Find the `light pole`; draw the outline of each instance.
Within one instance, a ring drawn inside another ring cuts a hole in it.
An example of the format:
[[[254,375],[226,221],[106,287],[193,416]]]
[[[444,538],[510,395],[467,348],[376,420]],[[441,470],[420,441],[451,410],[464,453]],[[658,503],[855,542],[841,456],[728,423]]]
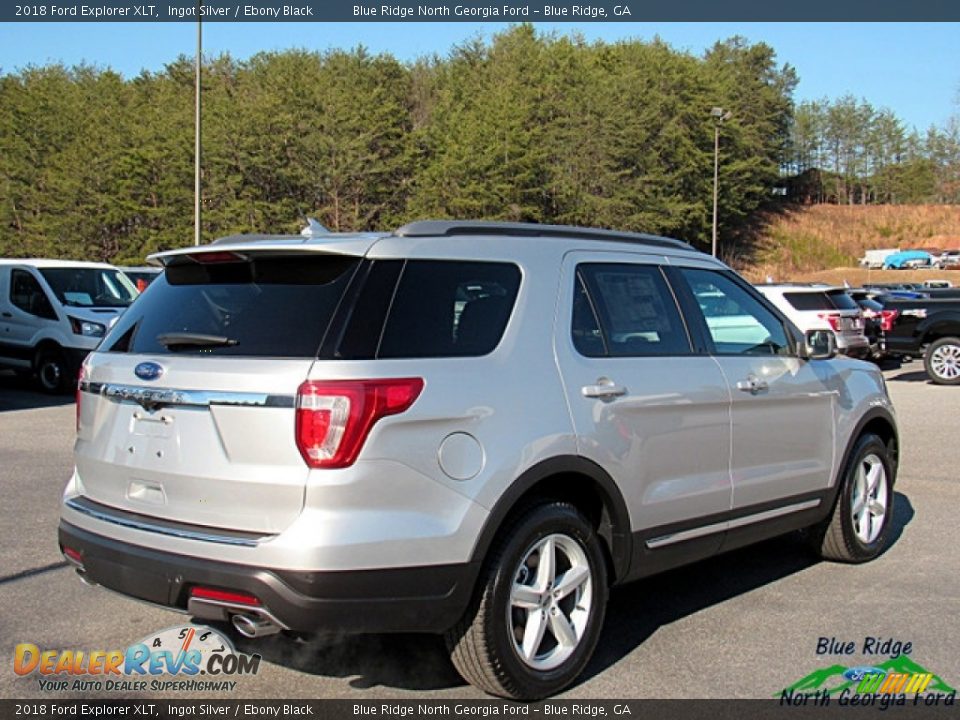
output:
[[[201,80],[202,46],[201,0],[198,0],[196,8],[197,18],[197,42],[195,62],[195,209],[194,245],[199,247],[201,232]]]
[[[718,204],[718,176],[719,154],[719,131],[720,125],[731,117],[731,112],[727,111],[720,107],[713,107],[710,114],[714,119],[715,138],[714,147],[713,199],[712,228],[712,256],[717,258],[717,226]]]

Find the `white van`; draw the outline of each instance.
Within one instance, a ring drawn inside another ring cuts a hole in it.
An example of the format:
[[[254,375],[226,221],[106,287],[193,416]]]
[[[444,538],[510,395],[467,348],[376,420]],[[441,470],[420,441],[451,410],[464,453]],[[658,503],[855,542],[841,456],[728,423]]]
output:
[[[8,367],[24,375],[35,374],[42,389],[50,393],[64,392],[73,387],[80,365],[87,353],[95,348],[107,331],[138,295],[136,288],[120,270],[108,264],[44,259],[0,259],[0,367]]]

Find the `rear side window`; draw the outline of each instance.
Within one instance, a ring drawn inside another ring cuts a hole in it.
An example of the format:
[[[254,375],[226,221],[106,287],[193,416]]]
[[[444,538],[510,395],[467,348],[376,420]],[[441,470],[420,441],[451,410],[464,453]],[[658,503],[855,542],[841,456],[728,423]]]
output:
[[[211,263],[188,262],[169,267],[121,318],[102,344],[107,351],[158,354],[192,354],[265,357],[315,357],[332,317],[359,262],[357,257],[318,255],[290,257],[253,257],[247,260]]]
[[[500,342],[513,308],[520,285],[521,273],[517,266],[507,263],[451,261],[407,261],[400,276],[376,351],[376,358],[412,358],[480,356],[490,353]]]
[[[825,292],[786,292],[783,296],[795,310],[802,311],[819,311],[836,309]]]
[[[659,268],[645,265],[597,263],[579,265],[573,312],[572,337],[577,351],[587,356],[657,356],[690,354],[691,348],[687,334],[674,298]]]

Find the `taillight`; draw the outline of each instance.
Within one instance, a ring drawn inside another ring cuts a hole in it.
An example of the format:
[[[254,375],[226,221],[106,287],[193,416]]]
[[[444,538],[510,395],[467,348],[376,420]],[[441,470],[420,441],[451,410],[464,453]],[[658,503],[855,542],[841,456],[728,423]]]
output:
[[[308,465],[314,468],[334,468],[347,467],[355,461],[373,425],[381,418],[404,412],[415,402],[422,390],[424,383],[421,378],[401,378],[349,381],[306,381],[298,390],[296,417],[296,440],[299,451]]]
[[[76,431],[79,432],[80,425],[81,409],[82,390],[81,388],[86,376],[85,367],[81,364],[78,374],[75,398],[76,424]]]
[[[880,311],[880,319],[881,329],[885,332],[889,332],[893,330],[896,320],[899,315],[899,311],[895,309],[891,310],[885,310]]]
[[[818,313],[818,317],[827,321],[834,332],[841,332],[841,317],[839,314],[827,313]]]

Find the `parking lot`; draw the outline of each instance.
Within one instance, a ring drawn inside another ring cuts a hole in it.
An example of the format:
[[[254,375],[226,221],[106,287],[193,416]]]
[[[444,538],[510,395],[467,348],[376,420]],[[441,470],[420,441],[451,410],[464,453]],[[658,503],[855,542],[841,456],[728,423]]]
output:
[[[875,562],[860,566],[843,566],[814,561],[795,537],[785,537],[614,590],[599,647],[583,678],[563,695],[569,698],[767,698],[815,670],[830,665],[874,664],[886,659],[859,654],[865,638],[872,637],[912,643],[911,659],[956,688],[960,683],[960,569],[958,508],[960,504],[960,443],[957,431],[960,388],[929,385],[919,361],[885,372],[900,422],[902,453],[896,496],[892,547]],[[44,649],[106,650],[123,648],[155,631],[183,622],[184,616],[140,604],[81,583],[59,554],[56,541],[59,494],[70,473],[75,410],[70,398],[52,399],[34,392],[11,374],[0,373],[0,526],[4,537],[0,547],[0,644],[0,698],[43,697],[35,676],[17,677],[11,669],[14,645],[28,641]],[[257,676],[242,679],[233,697],[401,699],[483,697],[462,682],[447,661],[441,639],[429,636],[326,637],[299,642],[282,636],[238,643],[240,649],[261,654],[265,662]],[[855,656],[817,655],[817,643],[823,637],[857,643]]]

